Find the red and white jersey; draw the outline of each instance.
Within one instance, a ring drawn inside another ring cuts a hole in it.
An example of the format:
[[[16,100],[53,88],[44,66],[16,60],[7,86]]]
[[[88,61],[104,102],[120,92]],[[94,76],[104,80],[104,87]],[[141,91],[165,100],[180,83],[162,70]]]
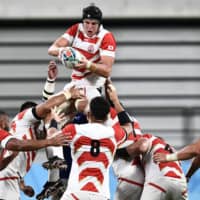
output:
[[[0,129],[0,150],[1,148],[5,148],[5,147],[8,141],[12,138],[14,138],[11,134],[6,131],[2,129]]]
[[[145,134],[141,136],[145,138],[147,138],[150,142],[149,149],[147,153],[143,155],[142,160],[142,164],[144,168],[145,172],[145,180],[150,182],[153,177],[162,177],[162,176],[181,179],[185,179],[184,173],[183,172],[179,161],[166,162],[157,164],[153,161],[153,155],[156,153],[164,153],[168,154],[170,153],[167,149],[166,151],[166,146],[167,144],[161,139],[150,134]]]
[[[38,119],[36,119],[32,112],[32,108],[30,108],[16,115],[14,119],[12,120],[10,133],[16,138],[25,140],[28,139],[35,139],[35,134],[34,123],[38,122]],[[8,177],[6,178],[9,179],[9,176],[18,176],[18,173],[20,173],[21,177],[24,177],[27,172],[30,168],[34,160],[36,155],[36,151],[30,151],[26,152],[19,152],[18,156],[2,171],[0,173],[0,179],[1,181],[4,177]],[[6,155],[6,151],[4,156],[9,155],[9,154],[8,150]]]
[[[128,161],[118,156],[114,159],[114,160],[112,165],[114,173],[118,180],[117,190],[116,191],[115,195],[115,199],[126,199],[131,197],[131,199],[139,199],[141,193],[143,188],[144,178],[144,172],[141,166],[141,164],[139,158],[137,157],[133,159]],[[123,145],[119,146],[121,147],[125,147],[129,145],[134,142],[134,140],[137,136],[142,134],[139,122],[133,117],[131,117],[132,121],[133,121],[132,125],[133,129],[133,134],[130,134],[126,141]],[[116,109],[111,108],[110,115],[110,117],[107,122],[107,125],[115,126],[119,123],[117,114],[115,110]]]
[[[96,123],[88,123],[90,124],[74,125],[75,124],[67,125],[62,131],[63,133],[72,135],[71,149],[72,157],[73,162],[67,189],[67,193],[72,193],[78,191],[83,191],[94,192],[99,194],[110,199],[109,184],[109,169],[113,161],[114,156],[117,148],[120,144],[124,142],[126,138],[126,134],[124,130],[119,126],[114,128],[106,126],[102,124]]]
[[[4,156],[5,150],[4,150],[8,141],[13,138],[14,138],[11,134],[6,131],[2,129],[0,129],[0,157],[3,158]]]
[[[133,134],[130,134],[127,139],[120,147],[121,148],[122,148],[129,145],[129,144],[133,143],[135,138],[133,137],[137,137],[138,134],[140,136],[142,134],[140,125],[136,118],[134,117],[130,117],[132,121]],[[109,126],[116,127],[114,126],[119,126],[119,122],[117,113],[115,109],[111,107],[108,119],[106,122],[106,125]]]
[[[79,23],[72,26],[66,30],[62,37],[63,37],[68,40],[71,46],[76,49],[82,54],[90,61],[97,63],[100,61],[101,56],[106,56],[115,57],[116,43],[115,39],[112,33],[105,29],[104,29],[102,25],[100,27],[98,34],[97,34],[92,37],[88,37],[85,32],[82,23]],[[97,88],[102,86],[105,82],[105,78],[97,75],[85,69],[80,70],[76,69],[73,69],[72,74],[71,76],[72,80],[81,80],[84,86],[85,85],[91,85],[97,87]]]

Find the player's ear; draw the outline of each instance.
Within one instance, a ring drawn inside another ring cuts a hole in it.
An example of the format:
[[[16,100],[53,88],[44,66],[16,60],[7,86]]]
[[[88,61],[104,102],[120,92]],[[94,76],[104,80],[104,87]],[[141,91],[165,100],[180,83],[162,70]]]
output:
[[[91,112],[89,110],[86,114],[88,122],[89,120],[90,122],[91,116]]]

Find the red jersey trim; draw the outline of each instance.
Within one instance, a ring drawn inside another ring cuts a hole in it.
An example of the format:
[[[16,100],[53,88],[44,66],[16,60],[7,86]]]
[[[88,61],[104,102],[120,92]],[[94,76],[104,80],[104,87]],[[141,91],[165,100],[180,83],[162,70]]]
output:
[[[69,194],[76,200],[79,200],[79,198],[73,193]]]
[[[15,180],[20,178],[16,176],[12,176],[10,177],[6,177],[0,178],[0,181],[11,180]]]
[[[84,186],[80,189],[83,190],[94,192],[98,192],[98,190],[92,182],[87,183],[85,186]]]
[[[102,184],[104,179],[104,177],[100,169],[96,168],[87,168],[82,171],[81,172],[79,175],[79,181],[80,181],[87,177],[88,176],[96,177],[98,181]]]
[[[166,190],[158,185],[154,183],[150,182],[148,184],[163,192],[164,193],[166,193]]]
[[[124,178],[120,177],[117,179],[128,183],[134,185],[141,187],[144,187],[144,185],[140,183]]]

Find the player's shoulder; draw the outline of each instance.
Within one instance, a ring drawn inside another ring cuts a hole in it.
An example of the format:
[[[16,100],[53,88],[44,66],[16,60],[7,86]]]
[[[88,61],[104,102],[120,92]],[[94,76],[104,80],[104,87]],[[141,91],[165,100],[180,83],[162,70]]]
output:
[[[5,138],[11,135],[6,131],[2,129],[0,129],[0,141],[1,141]]]
[[[67,29],[65,33],[70,35],[74,35],[75,36],[77,32],[80,28],[80,23],[76,23],[74,24],[73,24],[69,27]]]

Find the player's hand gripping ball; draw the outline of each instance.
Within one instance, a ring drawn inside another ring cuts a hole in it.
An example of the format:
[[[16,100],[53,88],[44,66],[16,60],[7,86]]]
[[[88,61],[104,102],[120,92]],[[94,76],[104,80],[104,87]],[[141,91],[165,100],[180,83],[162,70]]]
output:
[[[61,61],[66,68],[70,68],[70,69],[74,68],[76,64],[77,64],[82,60],[85,58],[79,51],[71,47],[67,47],[61,52],[60,59]]]

